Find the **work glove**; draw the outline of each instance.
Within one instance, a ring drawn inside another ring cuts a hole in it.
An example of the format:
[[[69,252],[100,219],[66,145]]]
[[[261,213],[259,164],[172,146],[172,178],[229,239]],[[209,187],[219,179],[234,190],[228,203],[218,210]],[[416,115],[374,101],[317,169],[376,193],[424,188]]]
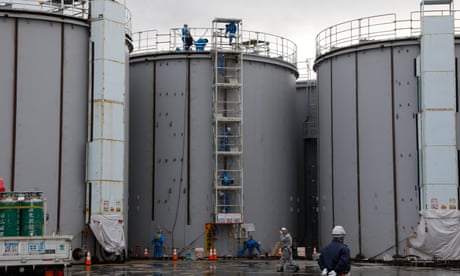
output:
[[[335,276],[338,274],[333,270],[329,272],[328,275],[329,276]]]
[[[327,268],[324,268],[322,271],[321,275],[324,276],[328,275],[327,274]]]

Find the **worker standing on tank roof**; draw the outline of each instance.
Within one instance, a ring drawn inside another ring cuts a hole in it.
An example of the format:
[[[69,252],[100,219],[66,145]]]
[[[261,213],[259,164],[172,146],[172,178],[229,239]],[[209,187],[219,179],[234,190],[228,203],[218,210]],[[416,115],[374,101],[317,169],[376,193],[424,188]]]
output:
[[[184,25],[181,31],[182,35],[183,47],[185,51],[190,50],[190,48],[193,44],[193,39],[190,33],[190,31],[187,24],[184,24]]]
[[[332,241],[320,251],[320,256],[318,262],[320,268],[323,276],[327,275],[330,276],[343,275],[347,275],[350,271],[350,251],[348,247],[344,243],[344,238],[346,234],[344,227],[340,226],[335,226],[332,231]]]
[[[228,24],[226,24],[226,30],[225,35],[226,37],[228,33],[229,43],[229,45],[232,45],[232,42],[235,36],[237,29],[237,27],[234,21],[233,21]]]
[[[299,266],[295,263],[293,259],[292,248],[293,241],[291,236],[286,227],[281,227],[280,230],[280,234],[282,255],[280,260],[280,264],[278,270],[278,272],[284,272],[287,267],[287,265],[294,267],[294,272],[296,272],[299,270]]]

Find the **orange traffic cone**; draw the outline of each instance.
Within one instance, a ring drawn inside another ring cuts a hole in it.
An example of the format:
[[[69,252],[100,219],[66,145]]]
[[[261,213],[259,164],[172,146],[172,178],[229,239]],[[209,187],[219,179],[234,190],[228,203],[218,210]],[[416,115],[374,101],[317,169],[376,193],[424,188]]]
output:
[[[173,253],[172,258],[174,260],[178,260],[177,250],[175,249],[173,249]]]
[[[144,255],[143,253],[144,258],[148,258],[149,257],[148,248],[145,248],[144,251]]]
[[[214,254],[214,249],[212,248],[211,247],[209,255],[208,260],[213,260]]]
[[[313,252],[312,256],[313,260],[316,260],[317,252],[316,247],[313,248]]]
[[[91,262],[91,255],[90,251],[87,251],[85,263],[85,265],[89,265],[93,264]]]
[[[278,257],[282,257],[282,252],[281,248],[279,248],[278,253]]]
[[[214,248],[214,253],[213,260],[217,260],[218,259],[217,252],[216,248]]]

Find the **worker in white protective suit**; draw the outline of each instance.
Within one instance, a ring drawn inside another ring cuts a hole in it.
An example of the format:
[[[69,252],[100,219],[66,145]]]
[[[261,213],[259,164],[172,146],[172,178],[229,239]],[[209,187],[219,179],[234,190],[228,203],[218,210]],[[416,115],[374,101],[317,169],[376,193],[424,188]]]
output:
[[[280,264],[278,270],[278,272],[286,271],[286,269],[288,265],[294,268],[294,272],[297,272],[299,270],[299,266],[294,262],[293,257],[292,248],[293,240],[286,227],[281,227],[280,229],[281,249],[282,255],[280,259]]]

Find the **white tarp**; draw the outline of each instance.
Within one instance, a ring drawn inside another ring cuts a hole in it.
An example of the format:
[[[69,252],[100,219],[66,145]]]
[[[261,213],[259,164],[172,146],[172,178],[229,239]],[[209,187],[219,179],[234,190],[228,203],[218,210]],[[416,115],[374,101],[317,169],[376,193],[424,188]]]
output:
[[[421,220],[413,236],[409,238],[409,242],[410,248],[409,252],[411,255],[415,255],[425,260],[439,259],[444,260],[460,260],[460,211],[456,210],[430,210],[421,210]]]
[[[99,243],[100,243],[106,252],[112,253],[121,254],[125,246],[125,240],[123,218],[121,215],[92,215],[90,222],[90,227]]]

